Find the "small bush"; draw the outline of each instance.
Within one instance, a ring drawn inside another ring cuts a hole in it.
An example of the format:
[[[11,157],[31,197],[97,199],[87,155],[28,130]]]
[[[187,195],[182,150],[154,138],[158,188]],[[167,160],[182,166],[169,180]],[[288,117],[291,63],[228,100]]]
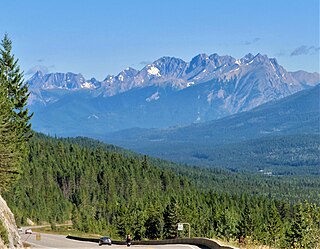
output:
[[[3,224],[2,220],[0,220],[0,236],[2,240],[3,240],[5,245],[9,245],[9,243],[8,232],[6,228]]]

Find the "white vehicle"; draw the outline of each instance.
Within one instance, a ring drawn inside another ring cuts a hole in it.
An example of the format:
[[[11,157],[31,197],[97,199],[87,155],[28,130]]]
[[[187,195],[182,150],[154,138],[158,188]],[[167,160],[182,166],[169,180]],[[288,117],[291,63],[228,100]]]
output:
[[[20,227],[18,227],[18,232],[21,233],[23,232],[23,229]]]
[[[25,234],[32,234],[32,230],[30,228],[25,230]]]

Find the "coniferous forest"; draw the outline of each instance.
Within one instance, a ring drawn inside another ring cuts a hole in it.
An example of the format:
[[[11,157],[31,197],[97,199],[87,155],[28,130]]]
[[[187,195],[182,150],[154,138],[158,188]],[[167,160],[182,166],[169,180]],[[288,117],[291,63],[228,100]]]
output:
[[[27,217],[37,223],[48,222],[55,224],[71,220],[76,230],[106,234],[121,238],[130,232],[135,240],[147,239],[173,238],[186,236],[186,234],[178,234],[176,226],[178,222],[189,222],[191,226],[191,236],[204,237],[215,237],[227,240],[238,240],[244,243],[253,243],[264,244],[280,248],[296,247],[301,248],[314,248],[319,241],[320,231],[319,182],[315,177],[307,180],[283,178],[283,181],[275,177],[241,175],[219,170],[209,170],[177,165],[167,162],[138,155],[85,138],[65,139],[52,138],[41,134],[36,134],[29,143],[29,152],[27,160],[23,164],[23,173],[19,182],[5,196],[16,217],[18,224],[25,224]],[[305,188],[305,192],[301,192],[301,188]]]

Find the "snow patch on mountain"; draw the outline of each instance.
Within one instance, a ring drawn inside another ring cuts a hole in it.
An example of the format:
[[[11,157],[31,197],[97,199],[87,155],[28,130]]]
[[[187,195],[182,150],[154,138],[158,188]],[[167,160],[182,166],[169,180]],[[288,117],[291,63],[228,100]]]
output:
[[[195,84],[195,83],[196,82],[192,81],[187,83],[187,87],[189,87]]]
[[[82,88],[90,89],[94,89],[95,87],[92,83],[86,82],[82,84],[81,87]]]
[[[156,77],[161,77],[160,70],[156,67],[152,65],[148,70],[147,69],[148,74],[158,76]]]

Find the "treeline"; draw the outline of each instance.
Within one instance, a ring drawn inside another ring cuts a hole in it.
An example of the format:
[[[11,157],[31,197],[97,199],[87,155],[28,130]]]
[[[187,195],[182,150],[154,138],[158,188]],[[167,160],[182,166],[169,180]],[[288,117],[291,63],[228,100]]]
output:
[[[288,248],[292,246],[303,248],[314,248],[319,239],[320,210],[317,204],[309,202],[303,203],[272,198],[257,194],[238,194],[227,191],[215,191],[212,184],[208,183],[208,189],[200,188],[192,176],[192,170],[189,177],[181,170],[174,171],[170,162],[166,168],[164,160],[156,166],[156,160],[152,162],[146,157],[125,155],[107,149],[101,144],[86,146],[86,140],[82,138],[78,145],[75,140],[61,139],[54,139],[37,133],[29,143],[29,152],[28,159],[23,165],[24,170],[20,181],[6,196],[8,203],[12,209],[19,224],[25,224],[28,217],[36,223],[47,222],[54,224],[63,222],[71,219],[76,229],[82,231],[100,233],[122,238],[129,233],[133,235],[134,239],[145,239],[172,238],[186,236],[182,233],[177,233],[177,222],[188,222],[191,226],[191,236],[218,237],[229,240],[238,240],[245,244],[254,243],[270,245],[282,248]],[[233,184],[234,178],[229,179],[229,187]]]
[[[173,147],[167,146],[151,147],[145,150],[152,155],[157,156],[181,163],[183,162],[192,165],[199,165],[209,167],[228,169],[235,172],[244,172],[255,173],[260,171],[270,172],[274,175],[320,175],[320,143],[320,134],[298,134],[300,135],[275,136],[262,138],[235,143],[215,145],[201,144],[186,146],[180,146]]]

